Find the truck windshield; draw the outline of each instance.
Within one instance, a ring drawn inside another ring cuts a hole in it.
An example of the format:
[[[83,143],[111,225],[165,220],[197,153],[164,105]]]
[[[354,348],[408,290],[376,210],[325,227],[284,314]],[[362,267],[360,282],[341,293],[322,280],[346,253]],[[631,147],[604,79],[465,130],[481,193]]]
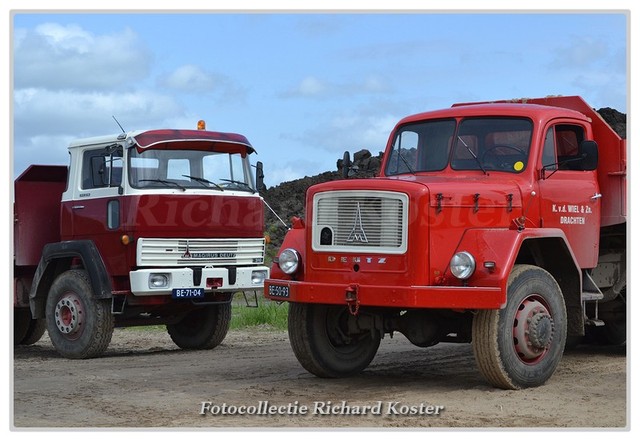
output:
[[[527,164],[532,134],[532,122],[525,118],[489,117],[465,118],[458,122],[453,119],[436,120],[413,123],[400,127],[395,136],[389,159],[386,166],[386,175],[394,175],[420,172],[441,171],[449,166],[455,170],[463,170],[500,171],[518,173],[524,170]]]
[[[140,152],[135,148],[130,148],[129,153],[129,165],[128,172],[130,185],[135,188],[157,188],[198,189],[254,191],[251,177],[248,157],[237,153],[228,153],[198,150],[170,149],[147,149]]]

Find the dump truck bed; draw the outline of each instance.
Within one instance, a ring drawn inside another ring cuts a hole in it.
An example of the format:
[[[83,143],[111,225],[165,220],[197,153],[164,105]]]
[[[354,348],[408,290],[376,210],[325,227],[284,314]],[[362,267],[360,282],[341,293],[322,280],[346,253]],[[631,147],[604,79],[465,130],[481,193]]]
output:
[[[46,243],[60,242],[60,206],[61,196],[66,187],[67,177],[67,166],[52,166],[32,165],[15,180],[14,224],[14,258],[16,266],[37,266],[40,259],[42,249]]]

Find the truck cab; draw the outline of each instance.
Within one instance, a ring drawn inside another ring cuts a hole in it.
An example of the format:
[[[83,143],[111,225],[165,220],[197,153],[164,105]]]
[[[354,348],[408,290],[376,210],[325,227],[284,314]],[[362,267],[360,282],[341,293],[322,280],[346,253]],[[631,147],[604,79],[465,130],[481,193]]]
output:
[[[28,294],[32,320],[46,320],[49,336],[59,352],[70,358],[85,358],[100,355],[107,347],[114,327],[164,323],[174,343],[185,349],[213,348],[222,341],[229,328],[231,301],[235,292],[260,292],[270,269],[264,265],[263,202],[258,192],[262,179],[262,165],[257,163],[255,179],[249,157],[256,152],[243,135],[202,130],[149,130],[78,140],[69,145],[70,163],[64,189],[57,196],[58,231],[42,243],[28,243],[38,262],[22,262],[16,273],[25,274],[20,285]],[[28,193],[15,202],[19,206],[16,229],[37,228],[26,220],[37,215],[29,210]],[[18,256],[26,252],[18,241],[15,249]],[[16,189],[24,184],[17,178]]]
[[[413,115],[400,120],[389,137],[379,177],[331,182],[312,187],[307,191],[305,220],[299,220],[288,234],[264,287],[267,298],[289,301],[289,331],[293,350],[303,367],[319,376],[337,377],[356,374],[366,367],[375,355],[381,338],[398,330],[417,346],[426,347],[443,341],[472,342],[481,372],[492,385],[510,389],[540,385],[550,377],[560,360],[568,337],[584,336],[586,325],[606,325],[620,332],[626,293],[626,275],[623,242],[626,224],[624,143],[579,96],[506,102],[457,104],[450,108]]]

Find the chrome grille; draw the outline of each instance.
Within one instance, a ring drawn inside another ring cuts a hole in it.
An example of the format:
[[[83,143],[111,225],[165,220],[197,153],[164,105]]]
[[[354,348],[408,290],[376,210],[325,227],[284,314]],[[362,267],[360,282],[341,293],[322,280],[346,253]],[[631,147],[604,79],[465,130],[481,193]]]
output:
[[[185,265],[208,266],[245,265],[262,264],[264,259],[265,242],[263,238],[202,239],[178,239],[156,238],[142,238],[137,241],[137,264],[144,267],[155,266],[161,267],[166,266],[181,266]]]
[[[406,251],[406,226],[408,199],[406,195],[399,193],[375,191],[368,192],[358,191],[342,191],[317,194],[314,199],[314,226],[313,237],[314,249],[328,251],[341,249],[351,251],[362,250],[398,253]]]

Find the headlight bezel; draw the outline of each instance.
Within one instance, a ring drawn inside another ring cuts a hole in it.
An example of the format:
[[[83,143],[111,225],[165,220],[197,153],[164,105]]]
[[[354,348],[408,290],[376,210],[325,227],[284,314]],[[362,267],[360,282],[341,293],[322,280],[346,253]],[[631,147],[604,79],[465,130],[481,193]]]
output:
[[[300,253],[296,250],[292,248],[287,248],[282,251],[278,257],[278,266],[285,274],[289,275],[293,275],[299,270],[300,266],[301,258]]]
[[[461,251],[454,254],[450,261],[449,268],[453,276],[461,280],[467,280],[474,274],[476,267],[476,260],[470,252],[466,251]]]
[[[171,284],[171,273],[150,273],[148,277],[148,285],[149,289],[167,289]],[[161,282],[163,283],[156,283]]]
[[[254,285],[262,285],[266,279],[267,277],[267,270],[253,270],[251,274],[251,284]]]

